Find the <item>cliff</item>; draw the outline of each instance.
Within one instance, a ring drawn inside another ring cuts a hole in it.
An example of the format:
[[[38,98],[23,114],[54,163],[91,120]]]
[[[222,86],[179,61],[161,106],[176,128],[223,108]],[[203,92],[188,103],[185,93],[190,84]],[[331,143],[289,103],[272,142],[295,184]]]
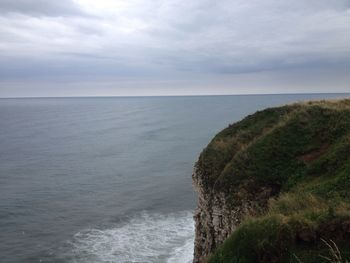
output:
[[[228,127],[215,136],[201,154],[194,170],[193,183],[198,196],[198,207],[194,216],[196,228],[194,263],[215,262],[329,262],[318,255],[328,251],[326,242],[335,242],[346,255],[350,250],[350,100],[323,101],[300,103],[260,111]]]

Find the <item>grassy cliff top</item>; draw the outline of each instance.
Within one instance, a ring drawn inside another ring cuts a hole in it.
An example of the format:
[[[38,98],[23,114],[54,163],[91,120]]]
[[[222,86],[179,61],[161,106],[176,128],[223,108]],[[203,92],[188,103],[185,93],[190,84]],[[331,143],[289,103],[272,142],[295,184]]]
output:
[[[216,135],[200,156],[197,165],[202,175],[202,180],[211,188],[232,193],[242,185],[249,191],[249,186],[253,188],[265,185],[272,185],[283,191],[290,191],[295,188],[303,187],[317,194],[328,198],[335,195],[339,195],[343,198],[350,198],[346,191],[350,189],[350,182],[348,177],[350,166],[350,99],[336,101],[318,101],[293,104],[285,106],[267,109],[248,116],[241,121],[231,125]]]
[[[329,243],[333,239],[345,253],[350,253],[350,112],[350,99],[335,101],[319,101],[299,103],[259,111],[228,127],[216,135],[200,156],[197,167],[208,191],[223,192],[233,207],[249,200],[263,187],[275,188],[275,196],[268,201],[268,207],[258,216],[245,220],[226,242],[211,257],[210,262],[318,262],[330,262],[318,255],[327,251],[327,245],[322,239]]]

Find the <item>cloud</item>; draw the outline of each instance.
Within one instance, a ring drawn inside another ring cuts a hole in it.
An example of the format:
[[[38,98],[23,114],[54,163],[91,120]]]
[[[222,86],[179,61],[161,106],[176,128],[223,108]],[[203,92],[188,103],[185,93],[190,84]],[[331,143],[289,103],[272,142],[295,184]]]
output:
[[[82,14],[82,13],[78,5],[74,1],[70,0],[49,1],[45,0],[15,0],[17,1],[9,0],[2,0],[0,4],[0,13],[17,13],[33,15],[57,16],[68,15],[73,15]]]
[[[338,68],[345,71],[350,69],[350,0],[288,0],[284,1],[272,0],[231,1],[197,0],[186,1],[176,0],[161,1],[133,0],[126,1],[112,0],[67,0],[55,1],[29,0],[13,1],[5,0],[0,2],[0,11],[7,14],[0,17],[0,80],[35,78],[40,79],[45,77],[75,79],[79,82],[84,78],[115,78],[120,77],[155,78],[159,75],[170,76],[184,73],[193,74],[194,79],[200,75],[213,74],[218,76],[271,71],[289,71],[297,69],[318,69],[322,70]]]

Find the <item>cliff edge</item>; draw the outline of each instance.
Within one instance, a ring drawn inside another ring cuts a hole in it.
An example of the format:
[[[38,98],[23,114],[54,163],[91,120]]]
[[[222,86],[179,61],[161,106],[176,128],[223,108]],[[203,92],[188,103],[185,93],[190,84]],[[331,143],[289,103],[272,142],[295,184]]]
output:
[[[298,103],[259,111],[228,127],[216,135],[201,154],[194,170],[193,183],[198,196],[198,207],[194,216],[196,228],[194,263],[212,262],[247,262],[330,262],[319,255],[328,251],[327,244],[336,244],[348,256],[350,243],[350,99],[335,101],[321,101]]]

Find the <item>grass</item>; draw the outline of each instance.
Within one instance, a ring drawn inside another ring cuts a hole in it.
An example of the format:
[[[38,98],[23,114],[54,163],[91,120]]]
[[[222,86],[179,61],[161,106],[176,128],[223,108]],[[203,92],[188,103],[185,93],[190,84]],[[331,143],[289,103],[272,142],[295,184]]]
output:
[[[328,249],[328,255],[319,255],[319,257],[324,259],[329,263],[349,263],[349,261],[344,259],[343,260],[343,256],[339,249],[339,248],[335,242],[331,240],[327,241],[323,239],[322,240],[322,241],[326,246]],[[293,255],[294,257],[298,263],[305,263],[299,259],[294,253]]]
[[[322,262],[326,263],[330,256],[334,257],[334,255],[328,255],[327,247],[322,246],[322,240],[330,240],[334,239],[339,241],[339,249],[343,250],[345,256],[350,257],[350,242],[348,230],[344,226],[350,223],[350,214],[349,205],[344,203],[333,204],[309,194],[300,194],[296,195],[290,194],[285,194],[279,198],[270,201],[268,212],[264,215],[259,217],[246,219],[224,243],[223,245],[218,248],[208,261],[210,263],[233,263],[270,262],[300,262],[311,263]],[[335,243],[332,240],[333,248]]]
[[[345,256],[349,257],[350,234],[350,99],[338,101],[324,101],[300,103],[261,111],[247,117],[238,123],[231,125],[214,137],[208,146],[202,153],[197,164],[197,168],[205,185],[211,190],[224,193],[229,204],[233,207],[249,202],[258,202],[264,212],[260,216],[246,219],[225,242],[210,258],[208,262],[236,263],[261,262],[297,262],[294,254],[303,262],[328,262],[326,258],[320,258],[318,254],[326,252],[322,239],[337,241],[339,248],[344,250]],[[271,194],[264,199],[255,194],[267,188],[271,190]]]

